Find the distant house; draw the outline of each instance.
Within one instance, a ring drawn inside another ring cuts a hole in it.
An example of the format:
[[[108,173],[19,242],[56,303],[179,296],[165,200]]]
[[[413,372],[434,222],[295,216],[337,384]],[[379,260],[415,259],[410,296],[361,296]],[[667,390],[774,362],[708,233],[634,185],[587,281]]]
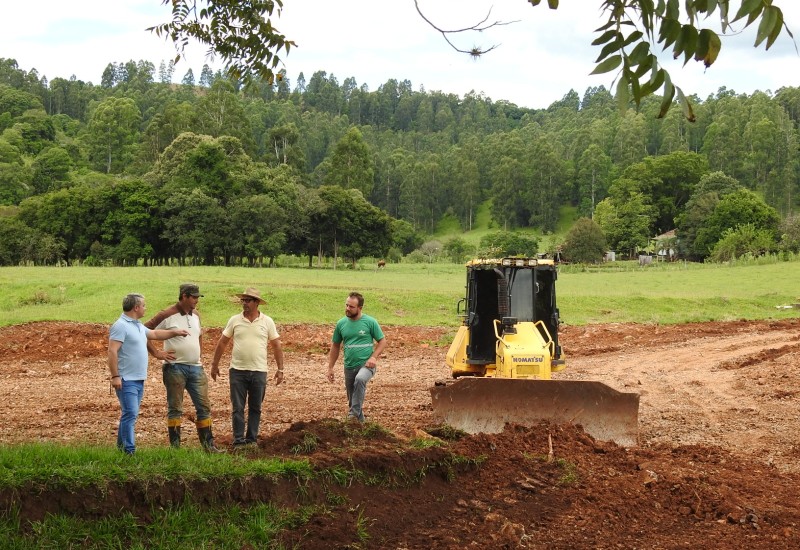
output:
[[[659,261],[674,261],[677,257],[678,239],[676,235],[676,230],[674,229],[652,238],[651,242],[655,251]]]

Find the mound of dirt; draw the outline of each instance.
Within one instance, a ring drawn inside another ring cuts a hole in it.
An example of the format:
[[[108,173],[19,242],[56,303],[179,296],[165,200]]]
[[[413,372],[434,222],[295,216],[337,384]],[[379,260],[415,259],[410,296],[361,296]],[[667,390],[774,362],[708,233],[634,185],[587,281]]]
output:
[[[555,548],[800,547],[800,502],[795,489],[799,480],[800,320],[706,323],[671,326],[619,324],[564,328],[560,335],[569,365],[562,378],[600,380],[615,388],[640,393],[639,446],[627,449],[592,439],[577,426],[508,426],[502,434],[470,436],[435,446],[421,444],[433,431],[429,386],[449,374],[443,362],[448,329],[384,327],[390,345],[369,388],[364,411],[382,430],[344,423],[346,400],[340,374],[333,385],[324,379],[331,327],[298,325],[279,326],[286,354],[286,383],[268,388],[259,447],[245,451],[249,457],[274,456],[308,459],[316,470],[360,470],[376,482],[356,481],[345,487],[316,487],[308,498],[323,498],[333,490],[346,497],[330,514],[317,516],[303,531],[283,533],[283,543],[308,548],[343,548],[357,541],[356,534],[363,527],[370,536],[363,546],[379,548]],[[105,354],[108,326],[71,323],[38,323],[0,328],[0,443],[31,441],[113,443],[119,413],[117,400],[109,391]],[[165,487],[166,496],[129,487],[105,493],[113,502],[96,503],[96,496],[43,494],[25,504],[23,517],[37,517],[60,501],[81,516],[81,505],[138,510],[186,493],[246,503],[262,497],[291,503],[297,492],[268,480],[253,480],[253,487]],[[153,361],[137,430],[139,446],[166,446],[166,407],[159,366]],[[219,445],[230,444],[230,407],[226,374],[211,386],[214,426]],[[191,402],[185,399],[184,446],[195,446]],[[206,331],[202,345],[207,363],[220,329]]]

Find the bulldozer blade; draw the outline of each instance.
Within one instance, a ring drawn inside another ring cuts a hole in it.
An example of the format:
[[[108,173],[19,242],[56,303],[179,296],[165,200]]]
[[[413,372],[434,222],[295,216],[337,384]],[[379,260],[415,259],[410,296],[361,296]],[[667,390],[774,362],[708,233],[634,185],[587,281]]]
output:
[[[620,392],[600,382],[594,381],[548,380],[530,380],[468,377],[431,388],[433,414],[437,420],[468,433],[500,433],[508,423],[530,426],[546,420],[556,424],[568,423],[581,425],[586,432],[598,440],[611,441],[623,446],[636,446],[638,438],[638,416],[639,394]]]

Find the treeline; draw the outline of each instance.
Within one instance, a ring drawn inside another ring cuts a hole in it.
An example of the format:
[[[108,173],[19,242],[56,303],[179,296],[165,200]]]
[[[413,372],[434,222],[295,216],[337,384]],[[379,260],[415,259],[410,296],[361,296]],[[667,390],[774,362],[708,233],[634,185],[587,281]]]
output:
[[[390,80],[373,92],[350,77],[342,82],[322,71],[292,83],[285,77],[245,89],[204,67],[197,83],[190,69],[179,84],[172,84],[175,66],[147,62],[109,63],[98,86],[75,79],[47,78],[19,68],[13,59],[0,59],[0,206],[0,263],[69,261],[131,263],[261,263],[284,253],[320,257],[398,256],[413,251],[444,216],[456,218],[464,230],[471,229],[478,206],[490,200],[493,223],[503,231],[532,226],[546,233],[555,231],[562,205],[571,205],[598,224],[607,247],[632,253],[646,245],[652,237],[676,228],[681,253],[696,260],[710,257],[725,233],[750,226],[766,251],[791,247],[791,223],[798,204],[798,123],[800,119],[800,88],[789,88],[746,96],[724,89],[707,99],[693,98],[698,122],[687,123],[678,107],[656,120],[660,98],[645,101],[640,110],[621,111],[603,86],[586,90],[582,98],[574,90],[546,109],[533,110],[471,92],[463,96],[414,89],[409,81]],[[729,203],[752,202],[768,214],[733,220]]]

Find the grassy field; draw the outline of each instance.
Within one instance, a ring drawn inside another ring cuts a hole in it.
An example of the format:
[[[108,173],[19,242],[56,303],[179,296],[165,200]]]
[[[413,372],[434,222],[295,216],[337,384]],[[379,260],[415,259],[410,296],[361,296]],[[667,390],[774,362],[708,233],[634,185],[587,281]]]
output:
[[[200,285],[204,297],[199,304],[206,326],[223,326],[231,314],[241,311],[234,295],[250,285],[258,287],[269,304],[262,308],[279,323],[331,323],[343,315],[343,304],[348,292],[356,289],[366,295],[365,311],[387,325],[458,326],[456,303],[464,295],[465,269],[459,264],[391,264],[378,272],[371,267],[360,270],[347,269],[182,267],[126,268],[50,267],[0,267],[0,326],[45,320],[62,320],[110,324],[121,312],[121,298],[130,291],[145,294],[150,315],[176,300],[179,283],[191,281]],[[667,324],[715,320],[782,318],[798,316],[800,310],[777,308],[800,302],[799,262],[787,262],[741,263],[737,265],[661,264],[642,268],[631,262],[618,262],[595,268],[565,266],[560,270],[557,292],[563,322],[576,325],[607,322],[626,322]]]

